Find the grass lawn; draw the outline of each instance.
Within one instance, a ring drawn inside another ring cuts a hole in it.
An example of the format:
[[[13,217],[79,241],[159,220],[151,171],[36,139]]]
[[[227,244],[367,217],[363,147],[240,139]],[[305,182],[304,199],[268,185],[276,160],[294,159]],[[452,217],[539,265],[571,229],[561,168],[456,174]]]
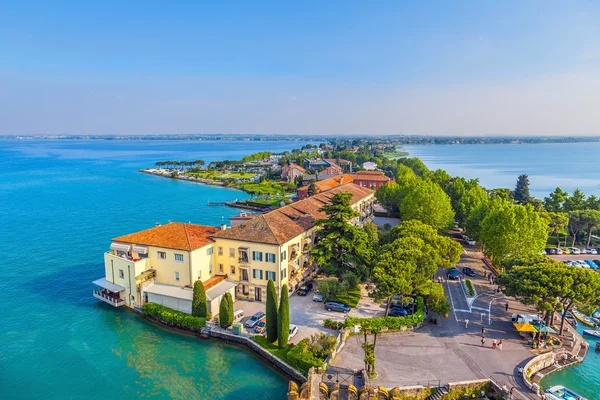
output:
[[[272,344],[268,342],[265,336],[259,335],[251,336],[251,340],[255,342],[268,351],[285,362],[289,364],[290,363],[287,357],[287,354],[292,347],[288,344],[285,348],[281,349],[275,344]]]
[[[398,151],[394,152],[386,152],[382,155],[385,157],[391,160],[400,158],[405,157],[409,155],[409,153],[404,151]]]
[[[357,287],[349,290],[347,296],[344,292],[336,296],[333,296],[327,300],[329,301],[338,301],[350,306],[350,307],[355,308],[360,300],[361,295],[360,288]]]

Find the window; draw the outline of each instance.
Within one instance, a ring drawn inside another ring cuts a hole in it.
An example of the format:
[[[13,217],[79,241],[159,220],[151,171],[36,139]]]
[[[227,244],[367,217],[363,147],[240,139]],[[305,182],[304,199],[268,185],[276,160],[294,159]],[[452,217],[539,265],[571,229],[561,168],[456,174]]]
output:
[[[183,262],[184,260],[183,254],[176,254],[174,255],[175,257],[175,261],[179,262]]]
[[[270,280],[276,281],[276,273],[273,271],[266,271],[266,278],[267,280],[272,279]]]
[[[213,273],[212,264],[209,264],[209,274],[212,274]]]
[[[178,281],[180,280],[179,273],[180,272],[175,272],[175,280]]]
[[[235,275],[235,267],[236,266],[232,265],[230,267],[231,274],[234,275]]]
[[[263,253],[261,252],[253,251],[252,254],[252,259],[255,261],[262,261],[262,257]]]
[[[218,247],[218,255],[221,256],[223,255],[223,247]]]
[[[287,278],[287,274],[286,276],[287,271],[285,267],[283,270],[282,268],[281,275],[281,279],[283,279]]]
[[[285,261],[287,258],[287,251],[283,250],[285,251],[281,252],[281,261]]]
[[[256,279],[263,279],[263,270],[257,269],[253,269],[253,278]]]
[[[213,247],[209,247],[207,250],[206,254],[210,256],[211,255],[214,253],[214,249]]]
[[[157,254],[158,258],[161,259],[166,259],[166,252],[158,251]]]
[[[235,258],[235,249],[233,248],[229,248],[229,257],[231,258]]]
[[[198,270],[198,280],[201,280],[201,270]]]
[[[276,255],[272,253],[265,253],[267,263],[268,262],[275,263],[276,261]]]
[[[221,273],[223,273],[223,264],[218,264],[220,274]]]
[[[124,279],[124,270],[120,269],[119,270],[119,277],[122,279]]]

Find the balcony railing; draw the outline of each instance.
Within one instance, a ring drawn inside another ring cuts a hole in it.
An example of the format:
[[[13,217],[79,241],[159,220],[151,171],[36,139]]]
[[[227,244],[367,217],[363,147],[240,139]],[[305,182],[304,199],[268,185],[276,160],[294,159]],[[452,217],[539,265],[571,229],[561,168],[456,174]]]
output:
[[[103,290],[93,290],[93,296],[98,299],[103,301],[115,307],[119,307],[125,305],[126,301],[123,299],[118,298],[116,295],[109,295]]]
[[[239,263],[248,264],[249,262],[249,258],[245,257],[240,257],[238,260]]]

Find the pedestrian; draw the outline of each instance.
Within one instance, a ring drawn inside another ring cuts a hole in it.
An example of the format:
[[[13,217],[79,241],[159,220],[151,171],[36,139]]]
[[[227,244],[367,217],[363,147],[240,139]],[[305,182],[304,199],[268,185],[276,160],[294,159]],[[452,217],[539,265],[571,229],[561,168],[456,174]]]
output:
[[[481,331],[482,336],[484,336],[486,331],[485,329],[486,328],[482,326]]]
[[[485,337],[482,337],[481,340],[482,347],[483,346],[485,345]]]
[[[468,327],[469,321],[468,317],[466,320],[465,318],[465,329],[469,328]]]
[[[507,312],[509,308],[509,304],[507,302],[505,305],[505,309]]]
[[[497,346],[497,340],[495,339],[493,339],[492,345],[492,349],[494,349],[495,350]]]
[[[498,343],[498,349],[501,350],[502,350],[503,341],[501,338]]]
[[[509,399],[512,399],[514,388],[513,386],[510,390],[509,395]]]

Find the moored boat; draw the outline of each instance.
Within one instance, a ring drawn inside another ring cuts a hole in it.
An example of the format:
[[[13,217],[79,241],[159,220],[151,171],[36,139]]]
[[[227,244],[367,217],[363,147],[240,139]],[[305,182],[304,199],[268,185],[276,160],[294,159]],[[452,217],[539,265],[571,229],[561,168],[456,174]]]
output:
[[[558,385],[550,388],[546,390],[546,398],[550,400],[589,400],[581,396],[575,392],[568,388],[562,385]]]
[[[596,327],[596,323],[593,320],[593,319],[577,311],[573,311],[572,313],[577,320],[588,326],[595,327]]]
[[[583,330],[583,335],[591,336],[593,337],[600,338],[600,331],[598,330]]]

